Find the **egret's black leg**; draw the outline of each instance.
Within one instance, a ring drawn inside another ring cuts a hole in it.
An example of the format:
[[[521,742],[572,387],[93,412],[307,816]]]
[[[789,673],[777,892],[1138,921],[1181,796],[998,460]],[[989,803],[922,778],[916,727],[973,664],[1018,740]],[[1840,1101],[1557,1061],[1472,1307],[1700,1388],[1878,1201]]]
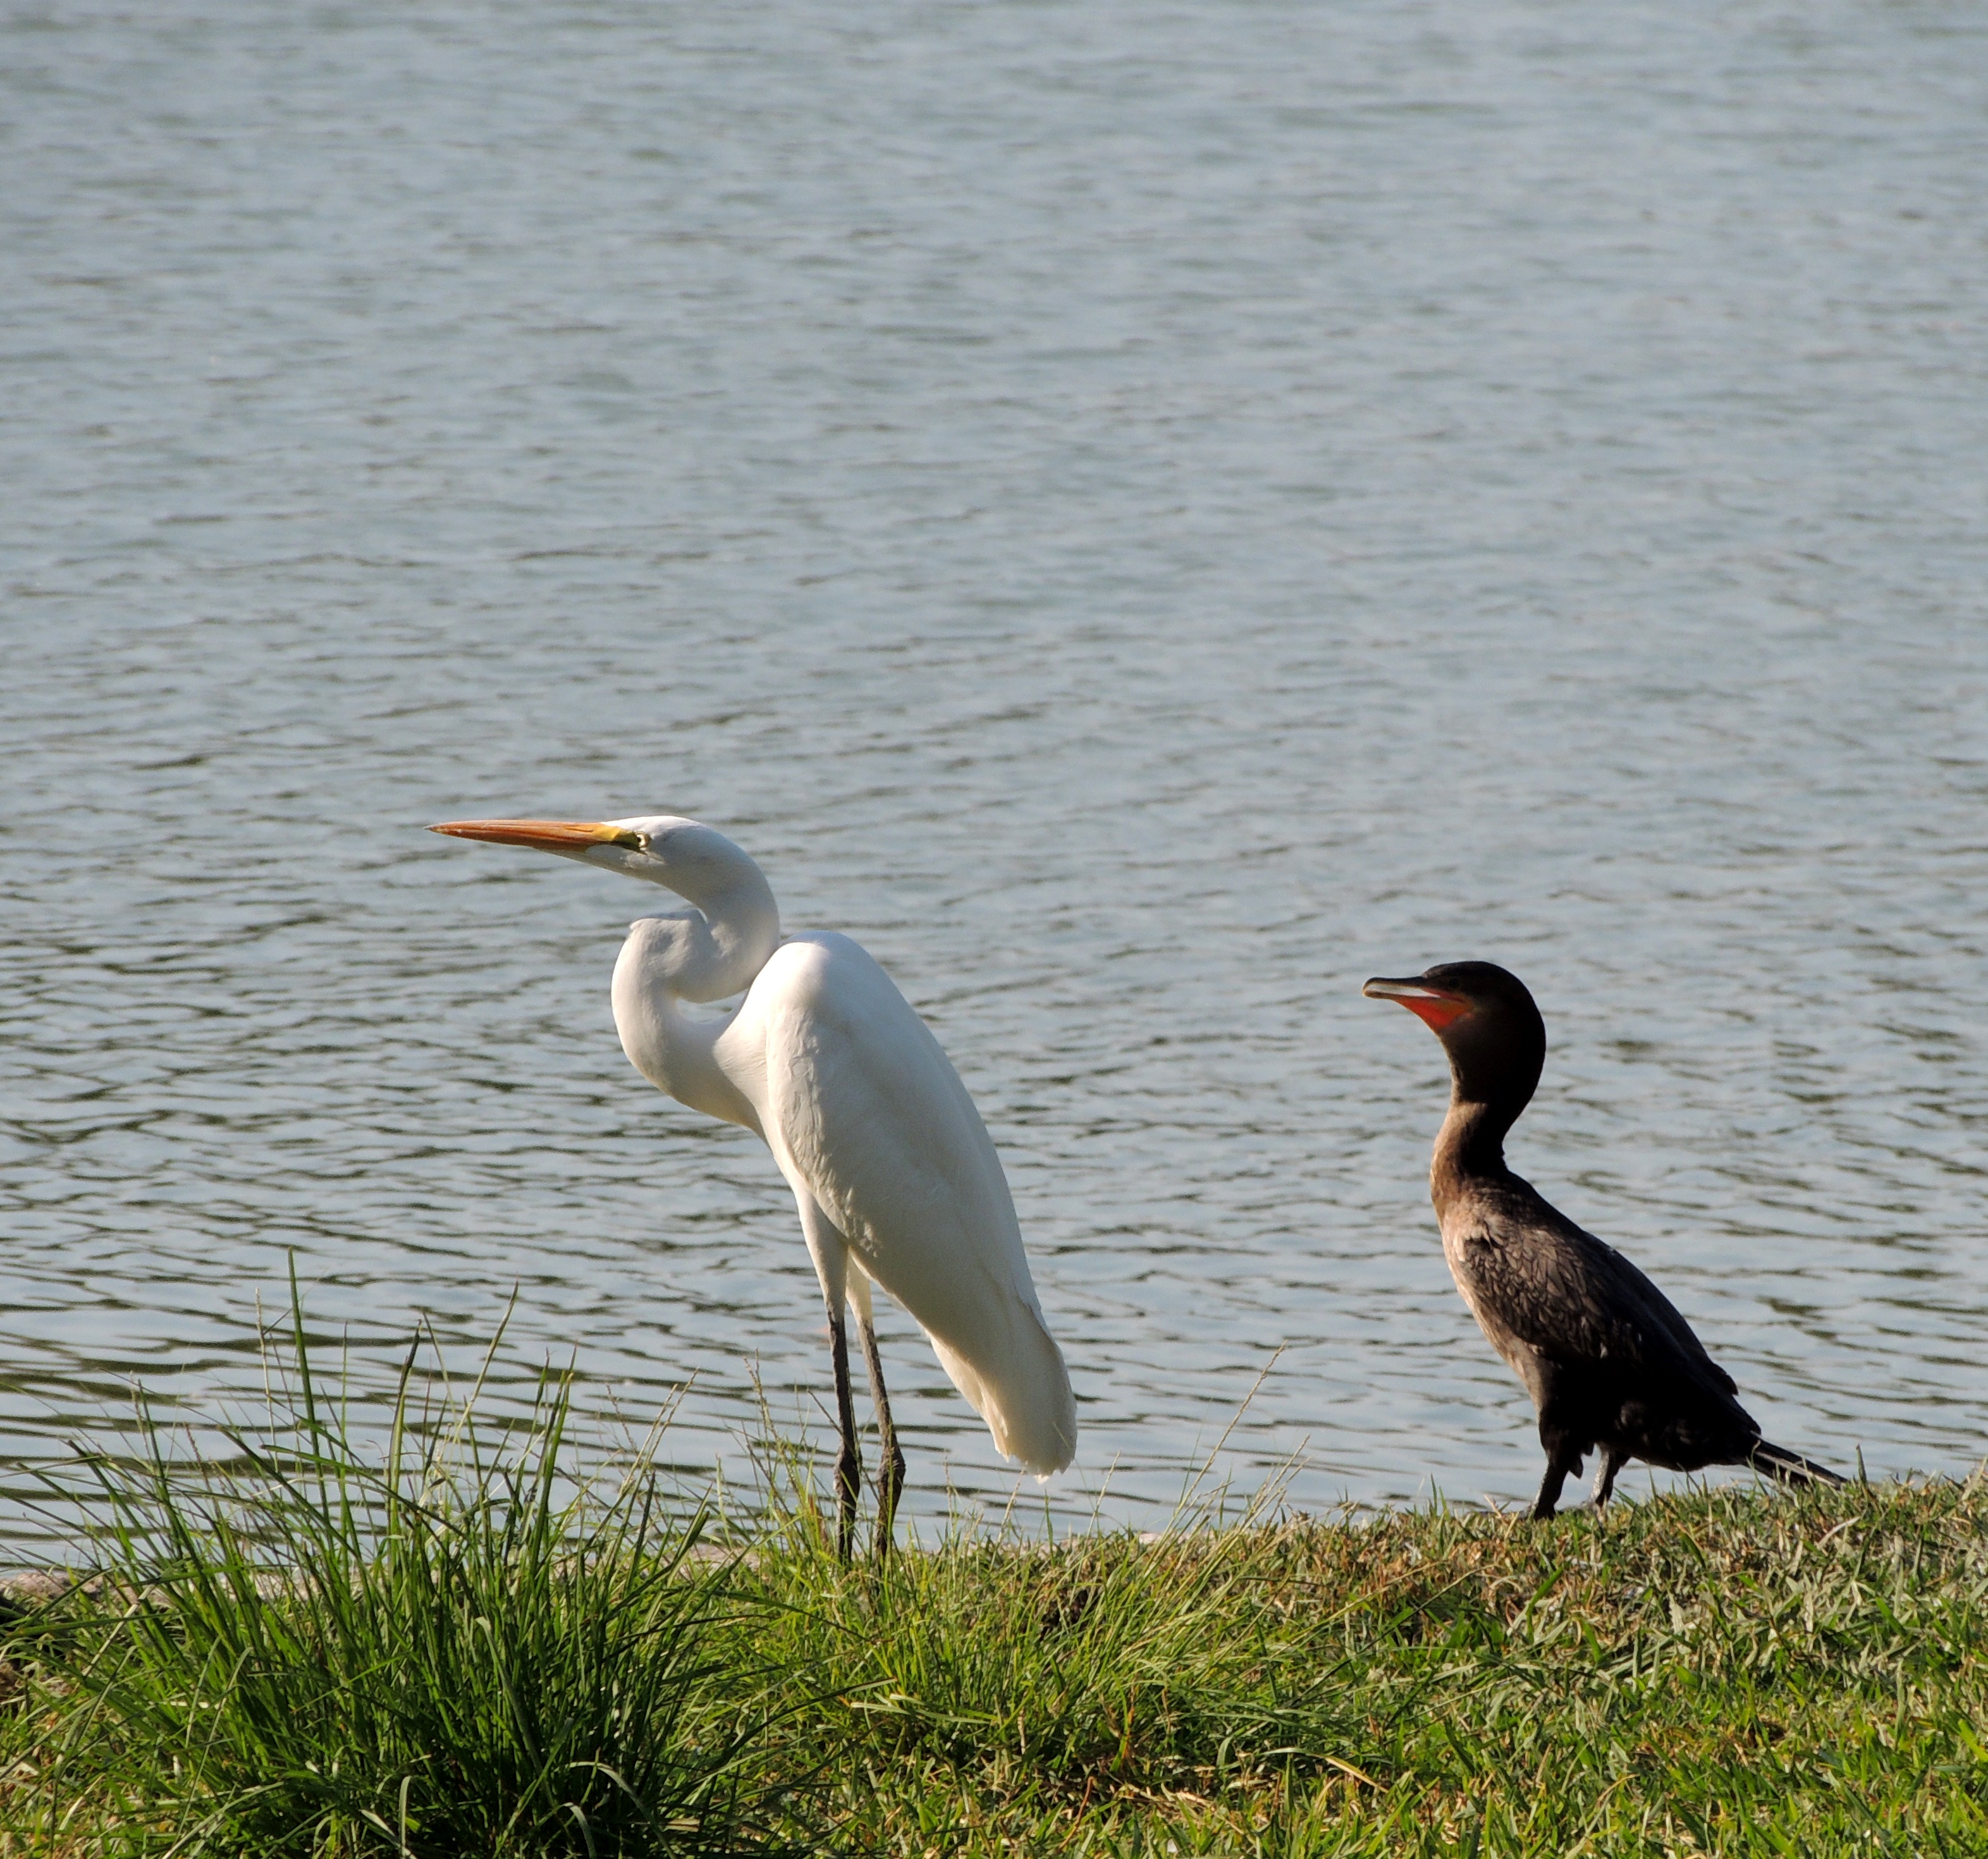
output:
[[[1604,1509],[1610,1500],[1617,1475],[1629,1455],[1610,1445],[1601,1448],[1601,1463],[1598,1470],[1593,1496],[1593,1502],[1598,1510]]]
[[[844,1562],[850,1560],[852,1552],[856,1512],[861,1480],[861,1464],[855,1421],[847,1345],[846,1324],[842,1310],[833,1311],[830,1321],[833,1362],[841,1444],[837,1468],[838,1504],[838,1553]]]
[[[892,1541],[894,1513],[905,1477],[905,1461],[894,1431],[874,1325],[868,1316],[859,1317],[860,1335],[878,1418],[880,1436],[879,1503],[875,1546],[880,1559],[887,1554]]]

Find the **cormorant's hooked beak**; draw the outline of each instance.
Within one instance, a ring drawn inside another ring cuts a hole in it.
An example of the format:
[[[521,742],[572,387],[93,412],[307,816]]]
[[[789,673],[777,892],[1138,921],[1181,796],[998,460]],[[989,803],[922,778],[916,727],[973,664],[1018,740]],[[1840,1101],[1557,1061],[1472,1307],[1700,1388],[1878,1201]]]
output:
[[[438,823],[428,830],[443,834],[497,843],[519,845],[570,857],[584,857],[596,846],[612,846],[635,851],[644,850],[647,843],[641,834],[612,823],[582,823],[531,820],[463,820]]]
[[[1370,979],[1363,985],[1362,994],[1370,998],[1395,1000],[1420,1018],[1438,1034],[1472,1010],[1472,1003],[1462,995],[1435,985],[1420,978],[1391,979],[1376,977]]]

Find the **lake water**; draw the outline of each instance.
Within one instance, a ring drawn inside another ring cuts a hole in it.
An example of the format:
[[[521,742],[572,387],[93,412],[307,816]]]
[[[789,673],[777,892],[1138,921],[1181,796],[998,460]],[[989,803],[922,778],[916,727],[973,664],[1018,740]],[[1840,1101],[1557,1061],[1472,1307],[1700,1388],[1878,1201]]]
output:
[[[1244,1492],[1295,1457],[1298,1502],[1525,1499],[1540,1469],[1530,1409],[1447,1279],[1424,1181],[1446,1083],[1435,1043],[1360,982],[1464,955],[1506,962],[1539,995],[1554,1046],[1513,1162],[1669,1290],[1773,1437],[1842,1466],[1964,1472],[1988,1450],[1988,16],[1964,4],[1073,5],[685,6],[577,5],[17,6],[0,25],[0,1535],[45,1539],[35,1472],[128,1415],[132,1388],[194,1418],[260,1398],[256,1312],[280,1308],[292,1256],[323,1346],[343,1346],[369,1428],[420,1318],[465,1363],[517,1293],[497,1399],[572,1359],[590,1428],[681,1402],[667,1455],[691,1474],[740,1466],[756,1370],[777,1417],[825,1438],[826,1330],[789,1195],[757,1142],[670,1104],[622,1059],[607,999],[620,934],[664,894],[556,860],[428,836],[448,816],[692,813],[762,860],[792,928],[844,928],[873,951],[942,1037],[996,1137],[1080,1407],[1079,1463],[1046,1491],[1057,1517],[1155,1523],[1205,1459]],[[905,1317],[882,1321],[919,1513],[1043,1496],[1009,1472]]]

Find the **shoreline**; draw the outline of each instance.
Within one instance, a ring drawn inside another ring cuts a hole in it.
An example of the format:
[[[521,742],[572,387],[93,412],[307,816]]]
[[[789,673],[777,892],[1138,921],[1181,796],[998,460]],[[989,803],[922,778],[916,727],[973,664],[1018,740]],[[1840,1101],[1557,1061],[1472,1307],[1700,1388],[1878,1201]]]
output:
[[[529,1803],[548,1737],[572,1735],[566,1776],[607,1763],[650,1805],[637,1826],[620,1791],[603,1783],[583,1803],[602,1851],[1000,1854],[1240,1854],[1851,1852],[1988,1851],[1988,1480],[1976,1477],[1798,1493],[1732,1485],[1532,1520],[1438,1508],[1340,1521],[1297,1516],[1020,1545],[960,1534],[877,1563],[837,1562],[818,1505],[804,1489],[757,1540],[688,1557],[680,1533],[597,1538],[577,1559],[560,1537],[512,1536],[505,1504],[462,1510],[461,1553],[431,1554],[417,1538],[308,1586],[259,1580],[251,1563],[188,1564],[160,1608],[101,1605],[69,1585],[0,1627],[30,1708],[0,1711],[0,1828],[69,1830],[63,1844],[8,1847],[69,1857],[115,1850],[136,1803],[159,1824],[233,1829],[208,1851],[264,1851],[408,1803],[407,1851],[511,1853],[492,1827]],[[533,1809],[539,1851],[584,1852],[556,1788]]]

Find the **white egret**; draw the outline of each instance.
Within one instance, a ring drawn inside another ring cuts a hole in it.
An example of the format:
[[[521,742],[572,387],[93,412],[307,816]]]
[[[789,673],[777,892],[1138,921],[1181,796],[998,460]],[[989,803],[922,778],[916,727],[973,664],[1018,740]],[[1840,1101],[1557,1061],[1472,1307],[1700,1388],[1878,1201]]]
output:
[[[855,1307],[880,1428],[878,1548],[886,1548],[904,1476],[874,1329],[871,1284],[879,1284],[921,1323],[947,1374],[986,1422],[998,1450],[1042,1475],[1063,1469],[1075,1451],[1075,1408],[1063,1360],[1041,1313],[1003,1169],[971,1097],[929,1029],[871,957],[850,937],[831,932],[782,937],[776,904],[764,874],[742,850],[708,825],[668,814],[592,823],[525,820],[451,821],[431,830],[455,837],[532,847],[661,884],[691,908],[636,920],[616,962],[611,1004],[624,1053],[642,1075],[683,1104],[759,1134],[792,1190],[828,1312],[841,1448],[837,1466],[840,1550],[850,1554],[861,1473],[848,1366],[844,1304]],[[721,1016],[693,1016],[686,1004],[718,1002],[743,991],[744,1000]]]

